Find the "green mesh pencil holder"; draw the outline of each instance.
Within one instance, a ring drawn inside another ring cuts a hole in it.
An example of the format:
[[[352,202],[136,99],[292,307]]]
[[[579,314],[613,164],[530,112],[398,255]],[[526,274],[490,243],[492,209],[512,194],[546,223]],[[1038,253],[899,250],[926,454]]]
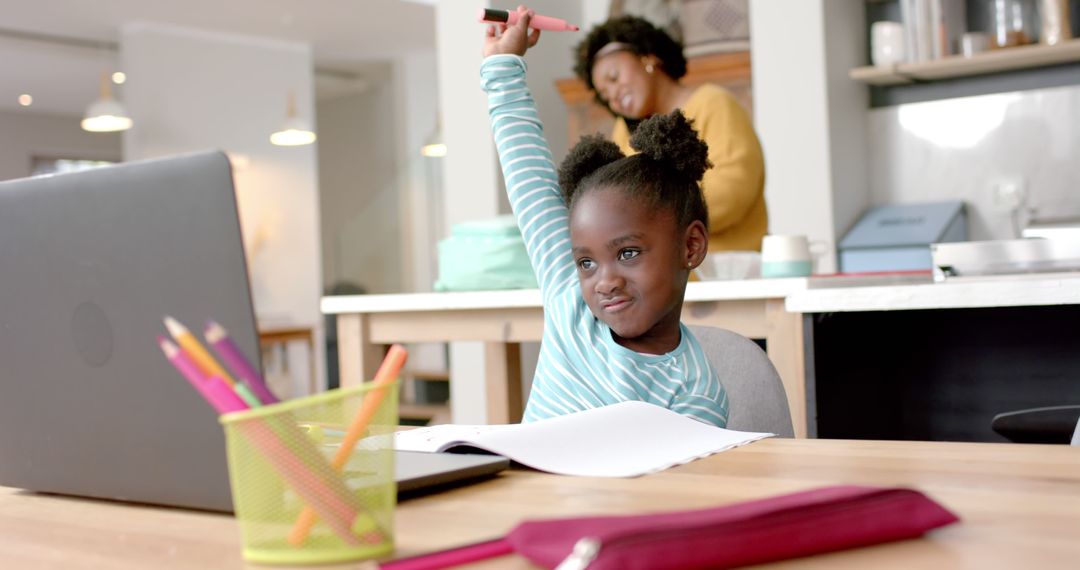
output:
[[[230,413],[221,417],[226,436],[229,473],[236,516],[241,528],[244,558],[251,562],[267,564],[298,564],[343,562],[383,556],[393,551],[393,517],[396,498],[392,444],[398,421],[396,382],[377,387],[372,384],[329,392],[254,409]],[[348,452],[340,451],[348,429],[358,418],[365,419],[362,439]]]

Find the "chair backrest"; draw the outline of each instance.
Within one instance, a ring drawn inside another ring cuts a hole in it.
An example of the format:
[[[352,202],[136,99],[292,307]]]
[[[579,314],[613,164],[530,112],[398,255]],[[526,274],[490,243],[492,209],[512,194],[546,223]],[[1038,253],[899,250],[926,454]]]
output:
[[[1077,435],[1080,430],[1080,405],[1061,405],[1011,411],[995,415],[991,422],[991,427],[993,431],[1014,442],[1020,443],[1077,444]]]
[[[732,331],[713,327],[688,326],[702,347],[713,368],[727,392],[729,400],[729,415],[728,428],[741,431],[770,432],[782,437],[793,437],[794,433],[787,397],[781,380],[775,368],[763,350],[754,342]]]

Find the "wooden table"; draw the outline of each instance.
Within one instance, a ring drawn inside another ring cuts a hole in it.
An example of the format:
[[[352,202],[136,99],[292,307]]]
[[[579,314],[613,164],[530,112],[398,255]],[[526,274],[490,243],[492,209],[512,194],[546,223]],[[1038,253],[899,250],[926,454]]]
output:
[[[769,439],[649,476],[631,479],[572,478],[516,469],[483,483],[401,503],[397,513],[397,556],[411,555],[499,536],[524,519],[592,514],[636,513],[709,507],[835,484],[860,484],[913,487],[924,492],[960,516],[962,522],[917,539],[823,555],[782,563],[778,567],[855,568],[1075,568],[1080,556],[1080,447],[1036,445]],[[45,568],[194,569],[243,568],[236,523],[228,516],[40,495],[0,487],[0,558],[4,567],[34,570]],[[519,557],[505,557],[477,566],[487,568],[531,568]],[[355,564],[336,568],[363,568],[371,565]]]
[[[338,343],[341,385],[349,386],[373,377],[381,358],[381,345],[397,342],[430,342],[481,341],[485,343],[485,365],[484,376],[489,423],[519,422],[523,408],[523,398],[521,393],[519,343],[541,341],[543,330],[542,300],[538,290],[496,291],[323,297],[321,307],[324,313],[338,315]],[[803,328],[801,315],[784,310],[785,298],[793,292],[807,288],[812,280],[807,278],[693,282],[688,284],[682,320],[688,324],[715,326],[732,330],[748,337],[766,340],[768,354],[785,385],[796,435],[802,438],[806,433],[806,406]]]

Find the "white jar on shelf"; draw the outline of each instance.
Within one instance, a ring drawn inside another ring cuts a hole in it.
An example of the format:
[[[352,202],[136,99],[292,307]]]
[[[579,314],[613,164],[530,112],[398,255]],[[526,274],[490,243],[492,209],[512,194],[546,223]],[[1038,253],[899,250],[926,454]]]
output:
[[[1068,0],[1041,0],[1039,8],[1041,20],[1041,27],[1040,42],[1047,45],[1055,45],[1072,38],[1069,4]]]

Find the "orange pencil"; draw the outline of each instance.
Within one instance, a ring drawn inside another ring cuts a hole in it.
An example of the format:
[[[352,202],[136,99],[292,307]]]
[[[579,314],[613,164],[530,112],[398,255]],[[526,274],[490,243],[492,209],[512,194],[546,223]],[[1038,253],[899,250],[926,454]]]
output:
[[[209,353],[186,327],[174,318],[166,316],[163,320],[168,331],[178,344],[189,356],[206,377],[218,377],[223,379],[231,389],[236,383],[232,378],[216,360]]]
[[[331,463],[335,470],[341,471],[347,462],[357,443],[364,433],[385,396],[387,386],[397,378],[407,358],[407,351],[403,346],[396,344],[391,347],[379,368],[372,383],[373,387],[362,402],[360,408],[346,432],[341,444]],[[317,514],[310,506],[306,506],[299,516],[287,539],[295,547],[303,544],[317,519]]]

